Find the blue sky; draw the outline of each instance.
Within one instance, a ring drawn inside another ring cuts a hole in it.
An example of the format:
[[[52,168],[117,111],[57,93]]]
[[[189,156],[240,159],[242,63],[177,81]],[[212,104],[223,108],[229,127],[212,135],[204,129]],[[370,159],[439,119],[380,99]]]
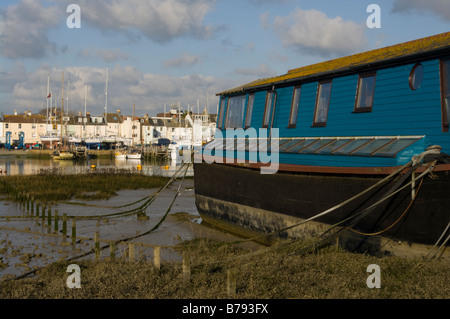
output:
[[[382,0],[376,1],[344,0],[143,0],[1,0],[0,6],[0,111],[10,115],[15,109],[20,113],[26,110],[36,112],[46,106],[47,75],[50,75],[52,92],[56,102],[61,100],[61,82],[63,70],[65,75],[64,92],[71,111],[84,111],[84,88],[88,89],[87,108],[93,115],[104,112],[106,72],[108,68],[108,111],[119,109],[126,114],[130,114],[135,103],[137,115],[149,114],[154,115],[174,103],[180,103],[183,110],[193,107],[197,111],[197,100],[201,110],[208,105],[210,112],[215,112],[218,101],[216,93],[257,79],[283,74],[290,69],[356,53],[450,31],[450,0]],[[371,13],[365,12],[368,4],[378,4],[381,10],[381,29],[369,29],[365,21]],[[80,6],[81,28],[68,29],[66,21],[70,14],[66,12],[67,5],[74,3]]]

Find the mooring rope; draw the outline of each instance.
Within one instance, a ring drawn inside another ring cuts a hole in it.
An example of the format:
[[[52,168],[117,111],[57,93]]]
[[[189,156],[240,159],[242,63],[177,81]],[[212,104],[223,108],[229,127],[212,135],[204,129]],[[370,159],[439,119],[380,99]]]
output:
[[[154,196],[154,194],[153,195],[149,195],[136,201],[122,205],[115,206],[99,205],[90,204],[77,202],[64,202],[63,204],[84,206],[102,208],[121,208],[131,206]],[[154,193],[156,193],[160,192],[161,189],[163,189],[175,179],[177,178],[177,176],[181,171],[186,163],[182,164],[177,170],[170,178],[168,182],[164,185],[159,190]]]
[[[432,164],[421,174],[400,188],[388,195],[378,201],[370,206],[350,217],[340,222],[333,225],[320,236],[322,237],[332,229],[336,227],[346,221],[358,215],[362,214],[367,211],[369,211],[376,206],[380,204],[384,201],[395,195],[411,185],[417,181],[423,179],[426,175],[432,171],[436,162],[432,162]],[[349,228],[349,226],[340,229],[334,233],[324,238],[320,239],[318,243],[315,243],[308,248],[310,249],[315,246],[319,245],[329,240],[334,237],[339,233]]]
[[[145,232],[128,238],[117,240],[111,240],[110,243],[114,243],[116,244],[131,241],[140,237],[147,235],[156,230],[157,230],[164,221],[169,213],[176,199],[180,193],[181,187],[183,183],[187,173],[189,167],[189,163],[184,163],[181,167],[187,166],[183,176],[182,180],[181,180],[176,193],[171,203],[165,213],[156,225],[149,230]],[[12,280],[16,280],[24,278],[29,276],[48,266],[42,266],[44,267],[37,268],[23,274],[10,279],[6,279],[5,281]],[[89,255],[94,254],[97,250],[94,248],[89,251],[79,255],[67,259],[64,261],[71,261],[82,258]],[[98,248],[100,251],[110,247],[111,244],[107,245]]]
[[[414,161],[410,161],[393,172],[389,175],[363,191],[344,201],[328,209],[309,218],[289,226],[260,235],[256,236],[243,240],[237,242],[255,241],[278,234],[278,233],[286,231],[311,221],[330,213],[340,208],[353,201],[376,188],[385,183],[411,165]]]
[[[121,212],[106,214],[101,215],[101,214],[89,216],[66,216],[69,218],[75,218],[78,220],[85,219],[96,219],[109,217],[108,218],[122,217],[140,213],[142,212],[149,206],[154,202],[161,192],[174,182],[179,176],[181,170],[185,167],[186,163],[184,163],[172,176],[167,183],[162,186],[156,191],[152,195],[144,197],[144,198],[134,203],[136,203],[146,199],[148,200],[140,206],[132,209]]]
[[[73,215],[66,215],[67,218],[74,218],[80,220],[96,219],[107,218],[112,218],[123,217],[135,214],[139,214],[144,211],[154,202],[161,192],[174,182],[179,176],[186,163],[184,163],[171,177],[168,181],[151,195],[145,197],[134,202],[125,205],[117,206],[105,206],[86,204],[82,206],[109,208],[117,208],[129,206],[143,201],[144,200],[148,200],[140,206],[125,211],[113,213],[105,214],[100,214],[87,216]],[[8,220],[15,218],[25,220],[31,218],[30,216],[0,216],[0,218],[4,218]],[[67,202],[63,204],[70,204],[70,202]]]
[[[231,243],[234,244],[246,242],[251,241],[256,241],[279,233],[293,228],[314,220],[339,208],[358,198],[377,187],[383,184],[401,172],[406,168],[410,166],[414,163],[416,166],[417,160],[412,160],[395,171],[388,176],[373,185],[367,189],[346,200],[343,202],[332,207],[331,208],[293,225],[289,226],[261,235],[256,236],[246,239],[235,241]],[[431,163],[425,171],[417,177],[396,191],[383,198],[364,210],[357,214],[362,214],[367,210],[371,209],[380,204],[384,201],[393,196],[407,187],[411,185],[416,181],[421,180],[429,173],[434,169],[436,161]],[[325,241],[323,239],[318,242],[312,245],[305,249],[310,249],[319,245]],[[249,256],[258,254],[261,252],[253,252],[248,254],[244,254]],[[283,244],[283,245],[294,243],[299,240],[292,240],[291,242]],[[264,249],[261,253],[271,249],[271,247],[267,247],[269,248]],[[331,227],[337,226],[337,224],[333,226]],[[233,257],[236,258],[241,258],[239,257]]]
[[[386,228],[380,231],[371,233],[367,233],[359,231],[353,228],[349,228],[349,230],[360,235],[369,236],[376,236],[381,234],[387,231],[396,225],[406,214],[409,210],[416,199],[420,189],[424,180],[425,179],[422,179],[415,195],[410,202],[407,207],[404,211],[399,217],[399,218]]]
[[[450,221],[448,224],[441,235],[432,248],[428,253],[426,256],[428,258],[432,251],[436,248],[439,243],[443,238],[449,229],[450,227]],[[433,259],[441,248],[447,243],[450,238],[450,233],[446,239],[436,251],[430,259]],[[442,251],[441,256],[442,254],[445,251]]]
[[[380,204],[384,201],[392,197],[411,185],[417,181],[422,179],[429,173],[434,169],[434,168],[436,161],[430,164],[426,170],[417,177],[413,178],[412,180],[401,187],[396,189],[396,190],[391,192],[387,195],[381,199],[370,206],[355,214],[331,226],[325,233],[338,226],[352,219],[361,215],[365,215],[376,206]],[[340,230],[342,230],[350,227],[348,226],[347,226]],[[355,222],[349,226],[353,226],[356,222]]]

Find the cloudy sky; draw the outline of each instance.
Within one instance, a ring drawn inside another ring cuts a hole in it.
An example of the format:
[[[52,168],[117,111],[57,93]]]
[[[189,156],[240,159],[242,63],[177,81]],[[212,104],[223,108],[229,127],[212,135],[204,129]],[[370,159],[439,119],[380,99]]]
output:
[[[119,109],[126,114],[131,114],[134,103],[137,115],[149,114],[154,115],[173,103],[180,103],[183,110],[192,107],[197,110],[197,100],[201,110],[207,105],[210,112],[216,112],[218,100],[215,93],[261,78],[283,74],[290,69],[347,55],[445,32],[450,31],[450,1],[444,0],[174,0],[0,0],[0,112],[11,114],[15,109],[20,113],[26,110],[36,112],[45,107],[48,75],[54,100],[61,104],[61,85],[63,71],[65,104],[72,111],[84,111],[85,88],[87,88],[87,110],[98,116],[104,111],[106,75],[108,69],[108,111]],[[368,28],[366,21],[372,13],[366,11],[368,6],[374,3],[381,8],[381,28]],[[66,12],[70,3],[80,6],[80,28],[69,28],[66,21],[73,12]]]

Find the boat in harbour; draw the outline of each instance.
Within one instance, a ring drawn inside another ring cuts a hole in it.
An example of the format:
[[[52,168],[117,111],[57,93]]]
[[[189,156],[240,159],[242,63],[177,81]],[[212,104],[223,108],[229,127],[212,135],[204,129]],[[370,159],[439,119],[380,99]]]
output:
[[[121,160],[125,160],[127,157],[127,153],[124,151],[119,150],[115,152],[115,159]]]
[[[400,255],[439,256],[449,258],[448,241],[450,234],[450,128],[450,32],[429,37],[298,68],[279,76],[258,80],[218,93],[220,106],[215,139],[195,154],[194,171],[196,204],[202,219],[209,223],[246,236],[276,235],[283,238],[317,238],[336,241],[351,250]]]
[[[136,149],[133,149],[126,153],[126,158],[129,159],[141,160],[142,158],[142,153],[141,151]]]
[[[56,150],[52,153],[51,157],[55,160],[73,160],[75,157],[74,153],[73,153],[68,150]]]

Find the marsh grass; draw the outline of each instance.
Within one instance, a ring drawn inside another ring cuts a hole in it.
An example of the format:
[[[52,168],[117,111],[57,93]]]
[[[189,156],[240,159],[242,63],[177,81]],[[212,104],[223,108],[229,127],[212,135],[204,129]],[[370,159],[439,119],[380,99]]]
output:
[[[5,298],[40,298],[63,299],[68,298],[93,299],[100,298],[145,299],[149,298],[168,299],[216,299],[227,298],[226,282],[228,268],[237,272],[236,298],[241,299],[422,299],[445,299],[450,297],[450,269],[448,261],[438,260],[427,261],[422,259],[403,259],[392,257],[377,257],[361,254],[353,254],[334,246],[327,246],[301,254],[291,254],[297,249],[305,246],[305,242],[297,242],[287,245],[274,246],[263,254],[248,255],[249,251],[226,243],[203,239],[198,239],[184,243],[184,249],[190,250],[192,265],[190,282],[185,282],[182,276],[181,263],[163,262],[159,273],[148,260],[132,263],[120,258],[114,262],[106,260],[100,261],[87,260],[76,262],[81,268],[82,289],[70,289],[66,287],[68,262],[58,262],[38,272],[37,277],[18,280],[0,282],[0,297]],[[366,282],[369,274],[366,267],[371,264],[378,264],[381,270],[381,289],[368,289]]]
[[[61,174],[57,171],[51,170],[41,170],[38,174],[21,176],[4,176],[0,179],[15,188],[16,192],[23,192],[28,193],[36,199],[45,202],[52,202],[72,199],[72,198],[96,200],[103,199],[107,199],[115,195],[118,190],[127,189],[147,189],[159,187],[165,184],[169,178],[158,176],[146,176],[138,173],[133,170],[121,169],[102,169],[91,173],[71,175]],[[6,194],[4,183],[0,183],[0,194]]]

